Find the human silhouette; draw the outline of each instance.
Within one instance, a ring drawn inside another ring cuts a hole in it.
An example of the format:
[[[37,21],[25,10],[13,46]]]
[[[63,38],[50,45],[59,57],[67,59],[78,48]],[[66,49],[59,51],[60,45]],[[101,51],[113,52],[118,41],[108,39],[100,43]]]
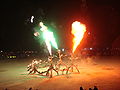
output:
[[[90,87],[89,90],[92,90]]]
[[[32,87],[30,87],[29,90],[32,90]]]
[[[80,90],[83,90],[83,87],[81,85]]]
[[[95,85],[93,90],[98,90],[97,85],[96,87]]]

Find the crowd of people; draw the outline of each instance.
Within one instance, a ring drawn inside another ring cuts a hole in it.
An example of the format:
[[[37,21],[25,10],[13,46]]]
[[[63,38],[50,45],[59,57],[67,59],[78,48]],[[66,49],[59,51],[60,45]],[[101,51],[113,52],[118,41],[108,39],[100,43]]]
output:
[[[94,86],[93,89],[91,88],[88,89],[90,90],[98,90],[97,86]],[[80,90],[87,90],[85,89],[84,89],[81,85]]]
[[[93,89],[91,88],[87,89],[89,90],[98,90],[97,86],[94,86]],[[27,89],[30,90],[40,90],[38,89],[34,89],[31,87]],[[88,90],[86,89],[84,89],[81,85],[80,90]],[[5,90],[10,90],[6,88]]]

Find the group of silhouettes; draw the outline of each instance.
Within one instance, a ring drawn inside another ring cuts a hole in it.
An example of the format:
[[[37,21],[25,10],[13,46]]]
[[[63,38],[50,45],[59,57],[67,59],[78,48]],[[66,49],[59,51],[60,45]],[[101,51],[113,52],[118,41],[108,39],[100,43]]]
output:
[[[95,87],[93,89],[91,88],[88,89],[90,90],[98,90],[97,86],[93,86]],[[80,87],[80,90],[87,90],[82,88],[84,87]],[[28,90],[33,90],[32,88],[31,86]],[[9,90],[7,88],[4,90]],[[37,89],[33,89],[35,90],[39,90]]]
[[[93,89],[91,88],[88,89],[90,90],[98,90],[97,86],[93,86],[95,87]],[[87,89],[83,89],[82,85],[80,88],[80,90],[85,90]]]

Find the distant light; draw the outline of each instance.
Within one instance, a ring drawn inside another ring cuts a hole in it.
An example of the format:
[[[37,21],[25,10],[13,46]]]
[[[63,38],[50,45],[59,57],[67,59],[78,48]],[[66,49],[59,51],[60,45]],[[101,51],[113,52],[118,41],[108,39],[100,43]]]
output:
[[[87,48],[84,48],[84,50],[87,50]]]
[[[33,23],[34,16],[31,16],[31,23]]]
[[[39,60],[39,62],[42,62],[42,60]]]
[[[62,51],[64,52],[65,50],[63,47]]]
[[[90,32],[87,33],[90,35]]]
[[[1,53],[3,52],[2,50]]]
[[[16,56],[7,56],[7,58],[12,59],[12,58],[16,58]]]
[[[93,48],[90,48],[91,51]]]

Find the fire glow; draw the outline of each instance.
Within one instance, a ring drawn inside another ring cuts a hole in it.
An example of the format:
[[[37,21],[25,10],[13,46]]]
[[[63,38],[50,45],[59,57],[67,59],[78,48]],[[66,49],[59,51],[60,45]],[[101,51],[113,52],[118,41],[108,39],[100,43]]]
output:
[[[83,24],[77,21],[76,21],[72,23],[72,29],[71,33],[74,35],[73,42],[73,47],[72,52],[74,53],[76,49],[80,43],[84,36],[84,34],[86,31],[86,26]]]
[[[53,32],[49,31],[47,27],[48,26],[45,26],[41,21],[39,25],[41,26],[41,29],[40,29],[43,33],[43,37],[45,41],[47,47],[50,54],[51,55],[52,55],[51,46],[51,44],[54,48],[58,49],[58,48],[55,38],[53,34]]]

